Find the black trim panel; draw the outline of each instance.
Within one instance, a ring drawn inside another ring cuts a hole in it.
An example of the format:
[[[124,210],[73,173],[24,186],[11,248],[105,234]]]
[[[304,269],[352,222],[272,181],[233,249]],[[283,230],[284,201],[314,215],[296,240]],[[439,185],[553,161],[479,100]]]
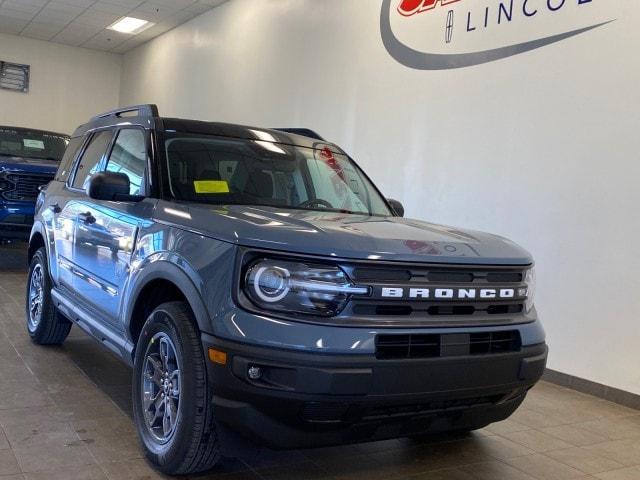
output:
[[[205,352],[210,346],[227,353],[227,365],[208,363],[210,380],[215,394],[214,409],[220,421],[249,437],[271,447],[292,448],[337,444],[459,429],[474,429],[508,417],[522,401],[527,390],[543,375],[548,350],[545,344],[522,348],[521,352],[489,355],[379,361],[373,355],[330,355],[251,346],[202,335]],[[249,367],[259,367],[262,373],[259,379],[249,379]]]

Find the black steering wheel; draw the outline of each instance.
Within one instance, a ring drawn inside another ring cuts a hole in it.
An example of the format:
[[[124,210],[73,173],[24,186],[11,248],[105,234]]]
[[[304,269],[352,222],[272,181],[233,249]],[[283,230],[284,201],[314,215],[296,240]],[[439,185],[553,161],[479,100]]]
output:
[[[332,204],[325,200],[316,198],[317,199],[311,199],[303,202],[298,205],[299,208],[307,208],[315,205],[316,206],[323,206],[330,209],[334,208]]]

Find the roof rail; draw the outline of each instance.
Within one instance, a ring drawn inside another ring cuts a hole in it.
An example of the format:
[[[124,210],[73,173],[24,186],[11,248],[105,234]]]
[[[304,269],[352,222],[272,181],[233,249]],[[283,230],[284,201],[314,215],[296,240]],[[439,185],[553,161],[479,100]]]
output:
[[[275,128],[274,130],[305,136],[311,138],[322,141],[327,141],[313,130],[305,128]]]
[[[122,117],[126,113],[137,112],[138,116],[157,117],[159,116],[158,106],[154,104],[143,104],[139,105],[129,106],[123,107],[99,114],[92,118],[91,121],[96,120],[104,118],[113,117]]]

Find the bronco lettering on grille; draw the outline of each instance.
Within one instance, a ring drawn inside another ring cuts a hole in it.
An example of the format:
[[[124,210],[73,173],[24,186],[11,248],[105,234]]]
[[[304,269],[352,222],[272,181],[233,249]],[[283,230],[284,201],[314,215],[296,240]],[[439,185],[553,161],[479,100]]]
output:
[[[473,288],[414,288],[392,287],[380,287],[380,296],[384,298],[430,299],[446,300],[451,299],[510,299],[526,296],[526,289],[502,288],[485,288],[481,289]]]

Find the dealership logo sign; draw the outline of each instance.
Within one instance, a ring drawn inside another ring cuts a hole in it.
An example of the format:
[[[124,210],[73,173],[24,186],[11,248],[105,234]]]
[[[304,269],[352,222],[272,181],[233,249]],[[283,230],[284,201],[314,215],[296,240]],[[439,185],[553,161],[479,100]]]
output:
[[[398,12],[403,15],[409,16],[429,10],[433,9],[439,4],[444,6],[453,3],[460,1],[461,0],[402,0],[398,8]]]
[[[383,44],[390,55],[398,62],[408,67],[423,70],[442,70],[474,66],[506,58],[541,48],[584,33],[610,23],[610,19],[568,29],[560,33],[544,34],[545,25],[560,23],[553,17],[563,16],[574,22],[579,21],[587,15],[589,7],[597,4],[599,0],[383,0],[380,18],[380,27]],[[468,45],[479,45],[487,47],[487,40],[499,41],[503,36],[506,44],[484,48],[469,48]],[[524,35],[530,38],[516,38]]]

